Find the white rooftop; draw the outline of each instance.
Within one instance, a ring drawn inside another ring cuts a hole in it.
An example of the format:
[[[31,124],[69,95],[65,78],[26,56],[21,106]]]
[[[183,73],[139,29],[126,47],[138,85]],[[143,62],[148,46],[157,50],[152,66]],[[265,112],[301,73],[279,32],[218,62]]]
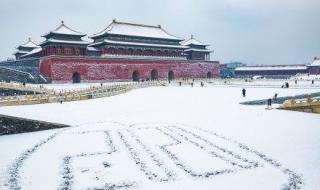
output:
[[[208,46],[208,44],[205,44],[194,38],[192,34],[191,37],[191,38],[187,40],[182,42],[181,44],[186,46],[191,45],[195,45]]]
[[[190,51],[203,52],[209,52],[207,53],[214,52],[212,50],[204,49],[199,49],[192,48],[184,50],[186,52]]]
[[[41,43],[41,45],[47,43],[47,42],[60,43],[71,44],[86,45],[90,44],[91,43],[83,40],[79,41],[80,40],[64,40],[52,39],[49,39],[45,40],[45,41]]]
[[[21,56],[22,57],[27,57],[27,56],[35,54],[40,52],[42,49],[41,47],[38,47],[29,52]]]
[[[34,48],[40,47],[38,45],[31,40],[31,38],[28,38],[28,41],[25,43],[19,46],[19,47]]]
[[[320,66],[320,59],[315,59],[311,65],[309,66]]]
[[[163,29],[159,24],[159,26],[155,26],[138,24],[119,22],[115,20],[113,20],[113,21],[109,26],[102,31],[91,36],[90,37],[92,38],[104,35],[105,34],[113,34],[130,36],[143,37],[156,38],[161,39],[182,40],[184,39],[182,39],[170,34]]]
[[[177,45],[161,44],[146,43],[134,42],[119,41],[111,40],[107,40],[107,39],[102,42],[100,42],[92,44],[93,45],[95,45],[100,44],[104,42],[110,44],[127,45],[135,46],[139,46],[156,47],[173,48],[184,49],[188,48],[187,46]]]
[[[262,71],[267,70],[304,70],[308,68],[305,66],[300,66],[302,65],[297,66],[293,65],[295,66],[253,66],[239,67],[234,70],[239,71],[257,71],[264,70]]]
[[[49,32],[42,36],[44,37],[50,34],[63,34],[67,35],[80,36],[82,37],[86,35],[86,34],[76,31],[72,29],[64,24],[64,21],[61,21],[61,24],[54,30]]]

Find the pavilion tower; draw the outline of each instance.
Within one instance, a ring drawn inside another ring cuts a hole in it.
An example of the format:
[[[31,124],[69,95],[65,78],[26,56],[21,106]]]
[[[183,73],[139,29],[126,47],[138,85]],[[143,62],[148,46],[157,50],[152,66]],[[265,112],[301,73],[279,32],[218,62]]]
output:
[[[25,55],[31,52],[35,49],[39,48],[39,46],[30,39],[32,38],[28,38],[28,41],[27,42],[23,44],[18,46],[17,49],[17,50],[14,54],[16,59],[18,60],[24,56]]]
[[[89,46],[102,50],[102,57],[126,57],[137,58],[150,59],[148,58],[157,59],[186,59],[183,56],[183,50],[187,48],[179,43],[184,40],[171,34],[170,34],[159,25],[157,26],[138,24],[117,21],[113,20],[111,24],[106,27],[105,29],[100,32],[89,37],[95,41]]]
[[[206,61],[210,60],[210,53],[214,51],[207,49],[208,44],[203,43],[193,37],[193,35],[191,35],[191,38],[183,42],[182,43],[183,46],[187,46],[188,48],[184,51],[185,55],[186,53],[187,59],[194,60],[206,60]]]
[[[86,36],[86,34],[76,31],[65,25],[64,21],[61,21],[61,24],[55,29],[41,36],[47,39],[40,44],[42,48],[42,54],[43,56],[54,55],[59,55],[78,56],[82,56],[86,55],[87,50],[87,46],[89,42],[82,40],[82,37]]]

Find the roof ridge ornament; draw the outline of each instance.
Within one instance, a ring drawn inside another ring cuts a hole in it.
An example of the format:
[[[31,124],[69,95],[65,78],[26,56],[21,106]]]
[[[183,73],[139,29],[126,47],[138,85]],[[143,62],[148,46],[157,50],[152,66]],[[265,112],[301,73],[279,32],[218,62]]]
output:
[[[64,25],[64,21],[62,20],[61,19],[61,24]]]
[[[191,39],[194,39],[194,35],[192,33],[191,35]]]

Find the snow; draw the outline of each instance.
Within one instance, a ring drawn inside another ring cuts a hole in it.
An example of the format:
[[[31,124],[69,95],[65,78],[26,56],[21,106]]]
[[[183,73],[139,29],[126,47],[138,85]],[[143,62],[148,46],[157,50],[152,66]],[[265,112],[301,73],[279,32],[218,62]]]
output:
[[[158,190],[163,189],[182,189],[186,190],[197,189],[205,190],[218,189],[259,189],[263,190],[284,189],[292,182],[303,182],[297,185],[303,189],[312,190],[319,188],[320,158],[319,115],[307,113],[278,110],[265,110],[265,106],[241,106],[239,102],[272,97],[276,93],[281,96],[318,92],[320,88],[295,88],[283,89],[275,87],[247,87],[247,98],[241,96],[242,86],[233,87],[207,85],[203,89],[198,84],[194,87],[182,86],[156,87],[134,90],[128,93],[112,97],[59,104],[54,103],[50,104],[4,107],[0,108],[0,113],[5,114],[73,125],[69,128],[0,137],[1,158],[0,163],[0,190],[19,188],[24,189],[90,189],[97,188],[124,189]]]
[[[46,40],[40,44],[44,44],[48,42],[59,43],[74,44],[76,44],[87,45],[91,43],[86,41],[81,40],[83,41],[73,40],[62,40],[52,39],[48,39]]]
[[[125,45],[140,46],[155,47],[159,47],[176,48],[183,49],[187,48],[187,46],[177,45],[160,44],[148,43],[133,42],[119,41],[109,40],[105,40],[103,41],[109,44],[114,44]]]
[[[29,51],[25,51],[19,50],[14,53],[15,54],[24,54],[29,53]]]
[[[204,49],[199,49],[192,48],[184,50],[184,52],[192,51],[201,52],[214,52],[212,50]]]
[[[239,67],[234,70],[239,71],[248,71],[265,70],[305,70],[308,68],[305,66],[249,66],[247,67]]]
[[[112,54],[104,54],[100,57],[107,58],[119,58],[136,59],[147,59],[164,60],[187,60],[187,58],[185,57],[178,57],[162,56],[152,56],[136,55],[128,55]]]
[[[63,34],[67,35],[82,36],[80,37],[87,35],[80,32],[76,31],[65,25],[63,21],[61,23],[55,30],[51,31],[48,33],[42,36],[44,36],[44,37],[50,34],[50,33],[57,34]]]
[[[186,46],[193,45],[208,46],[208,44],[205,44],[194,38],[193,39],[193,35],[191,38],[181,43],[182,45]]]
[[[34,48],[38,48],[39,46],[30,39],[32,38],[29,38],[27,42],[19,46],[19,47]]]
[[[308,81],[313,80],[320,80],[320,75],[316,75],[302,74],[297,74],[299,75],[292,76],[291,79],[304,80],[310,80]]]
[[[32,55],[38,53],[42,51],[42,48],[40,47],[38,47],[29,52],[21,56],[23,58],[24,57],[28,57],[26,56]]]
[[[90,51],[101,51],[99,49],[92,47],[87,47],[87,50]]]
[[[311,66],[320,66],[320,59],[315,59],[312,64],[308,65]]]
[[[152,26],[136,24],[121,22],[113,21],[109,26],[102,31],[98,33],[91,36],[89,37],[97,37],[101,36],[105,34],[112,34],[121,35],[132,36],[152,38],[166,39],[177,40],[183,40],[179,38],[168,33],[163,29],[159,26]]]

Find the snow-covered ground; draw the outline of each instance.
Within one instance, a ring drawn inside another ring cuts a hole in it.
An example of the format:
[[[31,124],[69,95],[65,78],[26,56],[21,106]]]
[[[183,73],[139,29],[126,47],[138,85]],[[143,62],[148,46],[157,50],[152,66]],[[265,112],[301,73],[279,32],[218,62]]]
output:
[[[148,190],[177,189],[190,190],[199,189],[204,190],[221,189],[257,189],[261,190],[282,189],[303,189],[312,190],[320,188],[320,115],[314,114],[277,110],[266,110],[264,106],[241,106],[239,102],[272,97],[276,92],[280,96],[319,92],[317,88],[303,88],[287,89],[266,87],[254,88],[247,87],[247,98],[241,96],[241,87],[210,86],[204,87],[172,87],[156,87],[134,90],[128,93],[112,97],[74,102],[8,107],[0,107],[0,113],[5,114],[73,125],[71,128],[5,136],[0,136],[0,189],[139,189]]]
[[[293,77],[294,78],[286,80],[282,79],[263,79],[247,80],[247,82],[243,79],[212,79],[208,85],[213,86],[240,86],[263,87],[275,87],[277,88],[282,86],[285,82],[289,82],[290,88],[320,88],[320,74],[318,78],[314,78],[314,84],[312,84],[310,78],[302,77],[302,79]],[[63,91],[76,90],[85,89],[93,87],[100,87],[101,83],[75,83],[77,84],[69,83],[65,83],[61,84],[40,84],[47,89],[52,89],[58,92]],[[106,82],[101,84],[105,85],[103,86],[122,84],[132,84],[137,82]],[[38,84],[27,84],[27,85],[40,88],[40,85]],[[178,82],[181,80],[177,80],[171,84],[178,86]],[[195,84],[199,86],[201,80],[197,80]],[[317,75],[309,75],[312,77]],[[190,82],[193,80],[189,80],[189,84]],[[297,80],[297,83],[294,81]]]
[[[290,78],[292,79],[303,80],[310,80],[308,81],[313,80],[320,80],[320,75],[313,75],[303,74],[299,74],[301,75],[297,75]]]

